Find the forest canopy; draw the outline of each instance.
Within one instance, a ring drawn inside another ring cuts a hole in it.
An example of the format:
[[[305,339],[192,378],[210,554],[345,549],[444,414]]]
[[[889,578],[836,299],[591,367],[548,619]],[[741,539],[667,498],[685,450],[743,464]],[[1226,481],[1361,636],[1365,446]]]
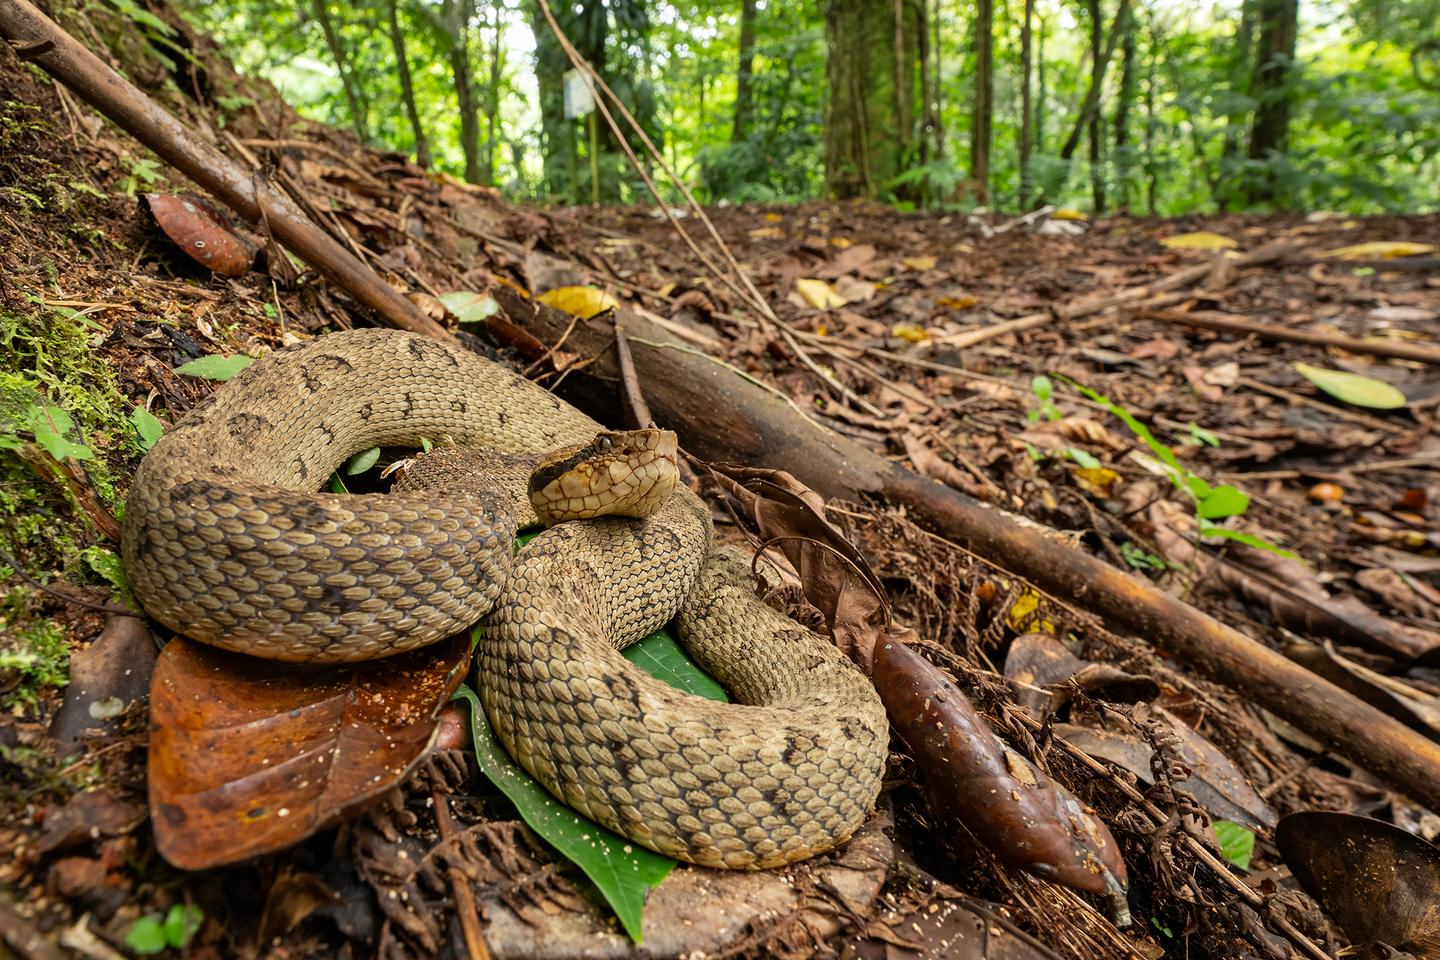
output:
[[[1440,207],[1440,1],[1225,0],[1203,5],[1163,0],[980,0],[972,5],[909,0],[828,2],[577,0],[552,6],[561,29],[629,108],[701,201],[796,201],[827,196],[865,196],[911,206],[1022,210],[1048,202],[1098,213],[1124,211],[1172,216],[1188,212],[1282,209],[1418,212]],[[188,13],[251,73],[270,80],[309,117],[351,129],[366,144],[408,153],[420,163],[529,201],[625,202],[649,199],[604,120],[565,116],[564,74],[571,69],[536,0],[192,0]]]

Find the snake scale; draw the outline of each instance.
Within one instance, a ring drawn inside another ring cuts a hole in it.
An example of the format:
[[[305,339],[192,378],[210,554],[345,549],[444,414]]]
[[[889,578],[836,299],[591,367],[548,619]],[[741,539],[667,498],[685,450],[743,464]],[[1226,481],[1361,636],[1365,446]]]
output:
[[[521,376],[464,350],[398,331],[358,330],[325,336],[260,358],[195,408],[151,449],[137,471],[124,516],[122,548],[129,579],[149,615],[193,639],[261,657],[300,661],[354,661],[386,656],[449,637],[490,614],[477,656],[480,696],[495,731],[510,753],[557,798],[622,835],[662,853],[706,866],[757,869],[811,857],[849,838],[877,798],[889,734],[885,712],[868,680],[831,644],[761,603],[751,594],[748,558],[726,548],[712,550],[708,508],[682,483],[650,519],[602,518],[557,524],[514,553],[515,526],[533,521],[521,473],[504,467],[564,447],[595,443],[600,425]],[[679,638],[739,703],[715,703],[681,692],[633,667],[618,651],[678,616]],[[340,495],[319,492],[333,471],[355,452],[375,446],[420,446],[422,438],[448,444],[417,463],[389,494]]]

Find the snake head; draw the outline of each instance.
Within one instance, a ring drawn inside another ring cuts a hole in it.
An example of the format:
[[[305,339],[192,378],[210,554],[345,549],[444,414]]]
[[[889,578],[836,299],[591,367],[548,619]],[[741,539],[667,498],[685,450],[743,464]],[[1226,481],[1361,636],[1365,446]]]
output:
[[[676,435],[671,431],[649,428],[622,432],[601,432],[590,442],[559,449],[542,458],[531,475],[528,486],[530,501],[538,516],[547,526],[568,520],[611,515],[616,516],[647,517],[657,511],[674,490],[679,477]]]

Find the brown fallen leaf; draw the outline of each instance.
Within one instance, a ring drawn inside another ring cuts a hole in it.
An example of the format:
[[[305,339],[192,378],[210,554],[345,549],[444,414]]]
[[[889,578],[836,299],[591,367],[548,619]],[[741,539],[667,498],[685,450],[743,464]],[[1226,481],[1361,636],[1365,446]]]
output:
[[[1264,829],[1274,826],[1278,815],[1256,792],[1247,777],[1213,744],[1163,708],[1151,707],[1152,714],[1165,721],[1178,739],[1175,751],[1192,773],[1183,785],[1212,816],[1229,820],[1252,829]],[[1094,757],[1117,764],[1148,785],[1155,781],[1150,764],[1155,750],[1148,741],[1132,733],[1072,724],[1054,724],[1055,734]]]
[[[258,659],[221,651],[177,637],[163,650],[152,682],[149,792],[157,849],[171,864],[194,871],[230,863],[287,847],[346,817],[399,781],[426,753],[437,727],[435,716],[463,677],[470,660],[470,637],[461,635],[436,645],[389,659],[327,668]]]
[[[995,736],[961,690],[935,667],[897,639],[886,638],[876,645],[873,677],[893,725],[921,768],[926,796],[940,814],[964,824],[1000,861],[1074,888],[1108,897],[1118,926],[1129,924],[1125,893],[1128,880],[1125,865],[1111,832],[1072,794]]]
[[[1125,703],[1154,700],[1160,693],[1160,686],[1152,679],[1128,673],[1113,665],[1090,662],[1075,656],[1060,640],[1048,633],[1026,633],[1013,641],[1004,664],[1005,677],[1012,683],[1017,703],[1042,721],[1069,702],[1076,688],[1096,699]]]
[[[1440,738],[1440,698],[1426,694],[1403,680],[1381,674],[1337,653],[1327,641],[1323,646],[1296,639],[1288,644],[1283,652],[1288,657],[1357,697],[1413,728],[1436,738]]]
[[[101,837],[114,837],[127,833],[145,819],[145,813],[143,809],[115,797],[108,789],[99,788],[76,794],[64,806],[45,814],[44,830],[35,846],[42,855],[72,848]]]
[[[149,687],[158,652],[154,639],[142,620],[137,617],[114,614],[108,616],[101,634],[90,644],[71,653],[69,669],[70,681],[65,690],[65,699],[50,727],[50,735],[62,744],[70,744],[79,739],[83,731],[110,727],[135,700],[145,695]]]
[[[216,273],[233,277],[240,276],[249,271],[257,252],[257,245],[247,237],[238,233],[209,201],[194,197],[147,192],[144,197],[148,209],[162,230],[187,256]]]
[[[1281,856],[1303,888],[1317,899],[1363,956],[1392,956],[1375,948],[1378,943],[1429,960],[1440,958],[1440,849],[1391,824],[1376,819],[1337,812],[1307,811],[1287,815],[1277,826],[1275,840]]]

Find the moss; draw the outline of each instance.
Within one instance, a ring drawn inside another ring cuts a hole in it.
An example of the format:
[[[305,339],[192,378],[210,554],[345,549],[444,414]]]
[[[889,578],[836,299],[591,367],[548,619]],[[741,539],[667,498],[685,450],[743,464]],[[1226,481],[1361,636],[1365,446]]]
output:
[[[0,687],[10,687],[0,697],[0,709],[18,716],[35,710],[47,690],[61,688],[67,683],[69,651],[64,628],[53,621],[34,615],[34,594],[23,588],[10,591],[0,602],[0,657]]]

